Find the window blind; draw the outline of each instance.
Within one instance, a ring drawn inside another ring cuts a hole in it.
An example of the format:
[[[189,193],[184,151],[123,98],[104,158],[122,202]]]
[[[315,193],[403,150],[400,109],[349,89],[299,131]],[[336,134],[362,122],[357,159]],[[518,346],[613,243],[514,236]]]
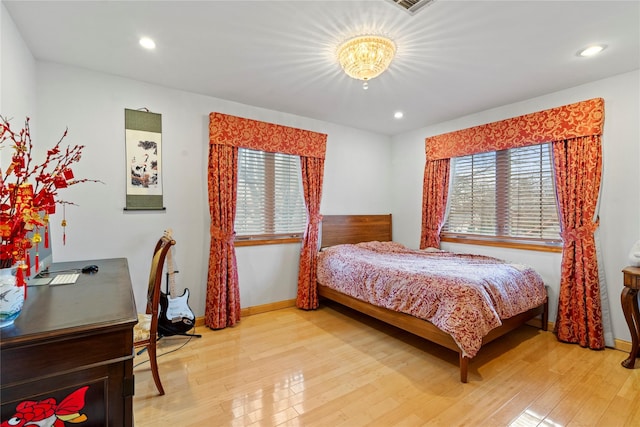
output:
[[[237,236],[285,236],[299,235],[304,231],[306,224],[306,210],[303,198],[299,157],[292,155],[239,148],[238,153],[238,178],[235,229]]]
[[[483,153],[455,158],[453,162],[448,214],[443,229],[443,233],[458,234],[469,234],[538,241],[559,241],[559,228],[550,148],[550,144],[536,145],[500,151]]]

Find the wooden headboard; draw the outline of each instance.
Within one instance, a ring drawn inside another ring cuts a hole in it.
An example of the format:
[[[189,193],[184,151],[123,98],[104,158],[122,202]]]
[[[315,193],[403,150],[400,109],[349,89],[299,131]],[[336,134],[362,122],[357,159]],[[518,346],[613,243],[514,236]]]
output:
[[[321,247],[326,247],[341,244],[350,244],[371,241],[392,241],[392,218],[390,213],[385,215],[324,215],[322,220],[321,235]]]

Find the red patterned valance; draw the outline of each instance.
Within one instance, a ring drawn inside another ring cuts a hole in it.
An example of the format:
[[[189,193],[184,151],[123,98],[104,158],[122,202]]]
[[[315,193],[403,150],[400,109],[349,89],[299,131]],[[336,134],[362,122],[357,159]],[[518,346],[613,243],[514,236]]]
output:
[[[436,136],[426,138],[425,145],[427,160],[435,160],[456,157],[483,152],[494,151],[574,138],[584,136],[601,135],[604,121],[604,101],[601,97],[546,110]]]
[[[271,152],[275,152],[324,159],[325,157],[327,135],[319,133],[290,127],[254,120],[218,113],[211,113],[209,129],[210,135],[210,144],[227,145]]]

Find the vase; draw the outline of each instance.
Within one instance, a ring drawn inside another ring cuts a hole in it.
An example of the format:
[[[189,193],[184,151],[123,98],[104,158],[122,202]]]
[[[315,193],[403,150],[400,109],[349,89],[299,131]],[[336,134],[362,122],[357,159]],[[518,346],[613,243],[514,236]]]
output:
[[[2,328],[13,324],[15,319],[19,316],[22,310],[24,302],[24,288],[17,286],[16,267],[0,269],[0,328]]]

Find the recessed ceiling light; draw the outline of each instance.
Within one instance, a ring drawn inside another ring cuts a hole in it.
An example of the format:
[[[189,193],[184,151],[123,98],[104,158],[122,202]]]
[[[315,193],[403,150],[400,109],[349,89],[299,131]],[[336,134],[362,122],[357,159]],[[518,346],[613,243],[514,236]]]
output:
[[[399,111],[398,111],[394,113],[394,118],[399,119],[401,119],[403,116],[403,112]]]
[[[155,42],[151,39],[147,37],[142,37],[139,41],[140,45],[145,48],[148,49],[153,49],[156,47]]]
[[[587,57],[593,56],[599,53],[605,49],[607,47],[604,45],[592,45],[583,49],[578,52],[578,56]]]

